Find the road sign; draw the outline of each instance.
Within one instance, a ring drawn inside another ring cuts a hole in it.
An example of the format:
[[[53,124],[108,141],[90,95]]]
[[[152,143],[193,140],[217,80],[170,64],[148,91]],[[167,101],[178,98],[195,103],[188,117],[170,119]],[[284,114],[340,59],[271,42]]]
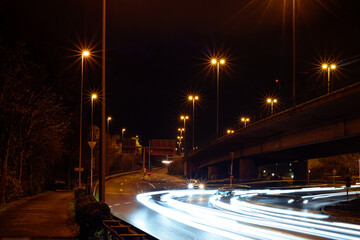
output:
[[[123,139],[122,142],[122,153],[135,154],[136,146],[136,140],[134,139],[126,138],[128,139]]]
[[[230,175],[230,179],[233,179],[235,177],[232,175]]]
[[[148,177],[149,176],[151,175],[151,171],[149,170],[147,173]]]
[[[80,172],[84,171],[84,168],[80,168],[76,167],[73,169],[76,171],[82,171]]]
[[[94,142],[89,141],[88,143],[91,149],[93,149],[95,146],[97,142],[93,141]]]
[[[150,147],[151,151],[151,155],[175,155],[176,140],[162,139],[154,139],[152,140],[151,141],[151,145]]]
[[[332,172],[334,174],[332,175],[336,175],[337,172],[335,168],[334,168]]]

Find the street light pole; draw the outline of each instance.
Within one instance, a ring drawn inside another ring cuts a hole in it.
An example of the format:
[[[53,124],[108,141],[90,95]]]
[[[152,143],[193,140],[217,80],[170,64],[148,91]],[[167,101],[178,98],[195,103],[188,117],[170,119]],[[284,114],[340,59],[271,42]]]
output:
[[[102,95],[101,120],[101,142],[100,149],[101,155],[99,171],[99,200],[103,203],[105,203],[105,177],[106,159],[106,155],[105,148],[106,150],[105,128],[105,120],[106,122],[105,116],[106,110],[105,112],[106,100],[106,94],[105,67],[105,57],[106,35],[106,0],[103,0],[103,6],[102,11],[103,9],[102,18],[102,85]]]
[[[80,112],[80,127],[79,136],[79,169],[78,167],[79,174],[78,178],[79,186],[80,188],[81,186],[81,169],[82,151],[82,124],[83,106],[83,91],[84,65],[84,57],[88,56],[89,54],[89,52],[88,51],[84,51],[82,52],[81,63],[81,94]]]
[[[293,97],[292,102],[293,108],[295,107],[296,103],[296,85],[295,79],[296,75],[295,70],[295,55],[296,51],[295,46],[295,30],[296,12],[296,0],[293,0],[293,4],[292,25],[292,31],[293,55],[293,87],[292,92]]]
[[[109,117],[107,119],[107,132],[109,135],[109,124],[110,120],[113,120],[111,119],[113,118]]]
[[[121,142],[123,142],[124,134],[124,133],[126,130],[124,127],[122,130],[122,135]]]
[[[184,153],[186,150],[186,139],[185,141],[186,137],[185,131],[186,127],[186,120],[190,119],[189,118],[188,116],[183,115],[179,118],[184,121],[184,129],[183,127],[184,135],[184,139],[183,137],[184,141]]]
[[[246,117],[242,117],[241,120],[243,123],[244,121],[244,127],[246,127],[248,121],[249,123],[250,119]]]
[[[94,163],[93,158],[93,149],[95,145],[94,143],[93,136],[93,128],[94,130],[93,123],[93,107],[94,99],[98,98],[97,97],[96,93],[91,96],[91,147],[91,166],[90,168],[91,172],[90,189],[92,189],[93,183],[93,172],[94,166],[93,168]]]
[[[268,98],[267,101],[267,103],[270,103],[271,107],[271,115],[273,115],[273,107],[274,103],[277,103],[277,99]]]
[[[219,137],[219,77],[220,65],[218,60],[217,62],[217,111],[216,128],[216,137]]]
[[[327,83],[328,83],[327,86],[327,93],[331,92],[330,91],[330,71],[336,69],[336,65],[334,64],[329,65],[327,64],[323,64],[322,67],[323,69],[327,70],[327,76],[328,74]]]
[[[192,120],[193,118],[192,129],[192,148],[194,151],[195,146],[194,148],[194,136],[195,136],[194,132],[194,128],[195,124],[194,125],[195,115],[195,101],[199,99],[199,96],[194,96],[190,95],[189,98],[190,101],[192,101],[192,107],[193,113]]]
[[[220,67],[220,63],[221,65],[225,64],[225,59],[212,59],[211,62],[214,66],[216,63],[217,71],[217,109],[216,126],[216,137],[219,137],[219,83]]]

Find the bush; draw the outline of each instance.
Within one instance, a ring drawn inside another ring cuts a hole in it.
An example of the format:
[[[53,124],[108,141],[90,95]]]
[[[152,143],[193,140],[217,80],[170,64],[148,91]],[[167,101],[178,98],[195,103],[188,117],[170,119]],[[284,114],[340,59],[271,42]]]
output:
[[[11,202],[17,200],[23,195],[23,191],[22,187],[17,178],[10,174],[9,174],[7,178],[7,181],[5,194],[6,202]]]
[[[75,189],[75,197],[76,201],[75,208],[75,217],[76,221],[80,227],[80,234],[81,238],[87,238],[94,235],[98,231],[102,229],[102,220],[110,219],[111,215],[110,213],[110,209],[107,204],[98,202],[91,196],[85,194],[85,190],[81,189]]]

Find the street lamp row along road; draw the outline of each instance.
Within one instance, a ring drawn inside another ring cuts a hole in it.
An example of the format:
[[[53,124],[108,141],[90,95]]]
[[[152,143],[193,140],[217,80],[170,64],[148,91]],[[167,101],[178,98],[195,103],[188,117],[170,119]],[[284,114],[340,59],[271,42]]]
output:
[[[183,120],[184,124],[183,130],[184,132],[184,139],[183,137],[184,141],[184,152],[186,148],[186,141],[185,143],[186,139],[185,136],[186,124],[186,120],[190,119],[189,118],[189,116],[185,115],[181,115],[180,118],[180,120]]]

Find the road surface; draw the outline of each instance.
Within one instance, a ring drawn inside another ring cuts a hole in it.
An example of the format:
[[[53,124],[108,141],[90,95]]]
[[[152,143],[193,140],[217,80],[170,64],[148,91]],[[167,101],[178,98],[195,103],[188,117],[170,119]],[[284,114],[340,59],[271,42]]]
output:
[[[220,193],[216,190],[186,190],[186,181],[166,175],[163,170],[153,172],[150,182],[142,179],[141,174],[126,175],[108,180],[106,184],[106,201],[115,215],[159,239],[174,239],[178,240],[191,239],[360,239],[360,225],[341,222],[321,213],[310,210],[317,210],[325,202],[339,201],[339,197],[344,199],[344,188],[329,188],[279,189],[269,190],[265,189],[255,190],[248,189],[233,191],[231,196],[226,196],[228,192],[224,191]],[[352,194],[359,194],[355,185]]]

